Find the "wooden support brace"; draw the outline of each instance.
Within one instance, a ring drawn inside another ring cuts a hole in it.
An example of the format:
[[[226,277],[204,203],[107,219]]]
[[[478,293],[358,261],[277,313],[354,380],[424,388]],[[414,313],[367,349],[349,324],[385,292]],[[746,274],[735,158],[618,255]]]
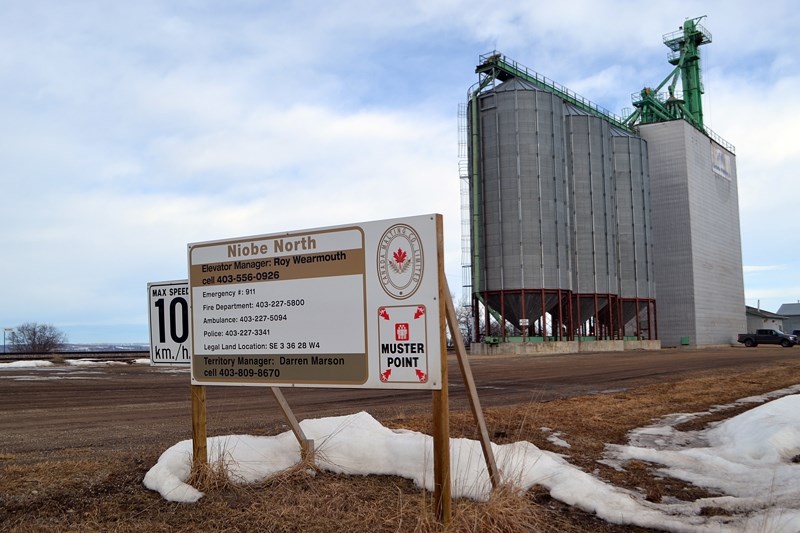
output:
[[[301,448],[301,457],[304,462],[309,460],[313,465],[314,459],[314,440],[307,439],[301,427],[281,391],[279,387],[270,387],[272,393],[280,407],[295,436],[300,444]]]
[[[491,445],[486,424],[483,415],[465,347],[458,324],[455,308],[445,278],[447,317],[450,333],[454,343],[456,355],[468,395],[470,406],[479,429],[481,445],[493,488],[497,488],[501,482],[499,473]]]

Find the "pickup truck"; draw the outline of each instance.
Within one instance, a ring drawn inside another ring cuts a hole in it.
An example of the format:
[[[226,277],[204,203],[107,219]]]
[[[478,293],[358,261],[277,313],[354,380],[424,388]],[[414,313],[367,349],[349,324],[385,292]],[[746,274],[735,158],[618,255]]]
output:
[[[757,329],[755,333],[738,334],[738,342],[743,344],[748,347],[754,347],[760,344],[778,344],[786,348],[794,346],[798,343],[798,337],[794,335],[790,335],[778,330],[770,329]]]

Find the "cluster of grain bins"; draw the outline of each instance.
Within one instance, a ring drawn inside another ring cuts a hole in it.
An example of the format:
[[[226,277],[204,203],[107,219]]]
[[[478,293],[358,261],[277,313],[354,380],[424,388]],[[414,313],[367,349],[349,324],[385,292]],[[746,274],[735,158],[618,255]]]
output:
[[[566,345],[561,351],[608,348],[725,344],[744,326],[744,304],[735,166],[733,151],[682,119],[633,126],[549,80],[496,54],[483,57],[478,69],[485,80],[470,92],[467,107],[469,234],[469,290],[473,298],[475,344],[491,347],[538,344],[541,351],[553,351],[553,345]]]

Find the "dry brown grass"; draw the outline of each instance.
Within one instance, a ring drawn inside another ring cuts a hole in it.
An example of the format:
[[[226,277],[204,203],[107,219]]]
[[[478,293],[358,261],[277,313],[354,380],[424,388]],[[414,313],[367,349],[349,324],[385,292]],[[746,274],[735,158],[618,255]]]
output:
[[[245,485],[230,482],[224,474],[224,460],[210,465],[192,481],[207,494],[196,504],[171,504],[141,485],[145,473],[157,461],[160,451],[145,448],[117,453],[112,460],[97,457],[91,449],[69,449],[48,457],[8,454],[0,456],[0,530],[17,532],[66,531],[173,532],[177,531],[354,532],[569,532],[574,531],[627,532],[646,529],[614,526],[554,500],[539,486],[522,495],[500,488],[488,502],[453,501],[453,523],[446,529],[435,522],[431,495],[404,478],[385,476],[347,476],[321,472],[305,464],[257,484]],[[543,449],[563,454],[575,465],[657,502],[666,496],[688,500],[704,496],[706,492],[681,482],[654,476],[648,463],[630,462],[623,473],[597,463],[602,456],[605,443],[625,444],[627,432],[670,413],[703,411],[711,406],[800,383],[800,360],[745,374],[709,375],[673,383],[643,387],[622,392],[487,409],[485,414],[492,441],[502,444],[526,439]],[[450,436],[475,438],[477,433],[470,413],[452,412]],[[402,416],[383,421],[387,426],[430,432],[430,416]],[[568,449],[549,442],[543,427],[551,428],[572,445]],[[698,427],[742,409],[738,408],[692,423]],[[709,507],[706,515],[719,511]]]

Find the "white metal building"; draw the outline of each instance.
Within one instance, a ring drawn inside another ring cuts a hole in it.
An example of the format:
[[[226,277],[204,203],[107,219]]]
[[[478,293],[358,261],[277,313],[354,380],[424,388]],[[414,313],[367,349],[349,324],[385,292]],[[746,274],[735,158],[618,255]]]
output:
[[[659,334],[663,346],[693,345],[697,346],[734,344],[737,333],[745,331],[746,327],[737,180],[735,155],[684,120],[638,125],[639,134],[648,142],[651,186],[651,213]]]

